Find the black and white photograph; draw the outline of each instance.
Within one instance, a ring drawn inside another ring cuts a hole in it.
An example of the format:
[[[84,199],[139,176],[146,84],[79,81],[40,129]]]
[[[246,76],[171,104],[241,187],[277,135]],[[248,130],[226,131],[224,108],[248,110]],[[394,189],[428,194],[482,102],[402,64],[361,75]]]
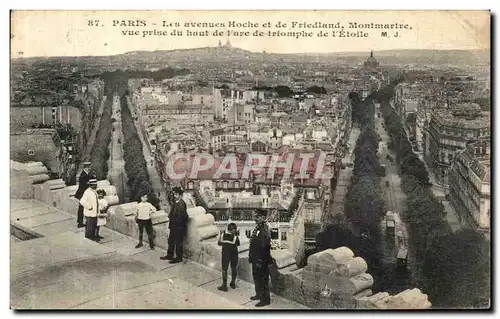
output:
[[[471,11],[249,11],[74,11],[12,10],[10,14],[10,309],[16,310],[298,310],[419,310],[464,309],[487,310],[492,307],[491,196],[491,11]]]

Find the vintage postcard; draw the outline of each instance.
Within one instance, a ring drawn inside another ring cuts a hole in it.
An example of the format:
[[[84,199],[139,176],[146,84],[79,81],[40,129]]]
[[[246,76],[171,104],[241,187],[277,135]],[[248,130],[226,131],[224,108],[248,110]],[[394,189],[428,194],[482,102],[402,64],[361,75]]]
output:
[[[241,310],[308,309],[388,310],[395,309],[487,309],[491,307],[490,195],[491,163],[491,13],[484,11],[11,11],[10,138],[10,284],[12,309],[237,309]]]

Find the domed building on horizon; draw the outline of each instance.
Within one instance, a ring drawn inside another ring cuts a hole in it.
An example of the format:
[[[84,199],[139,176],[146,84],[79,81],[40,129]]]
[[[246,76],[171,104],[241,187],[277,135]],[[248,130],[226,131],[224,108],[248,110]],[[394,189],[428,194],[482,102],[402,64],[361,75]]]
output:
[[[360,71],[363,76],[365,82],[364,87],[362,91],[362,97],[365,98],[372,92],[381,88],[382,83],[384,80],[384,76],[380,67],[379,63],[374,56],[373,51],[370,51],[370,55],[364,63],[364,67]]]
[[[379,65],[378,61],[374,58],[373,51],[371,51],[369,56],[366,62],[364,62],[364,68],[367,69],[378,69]]]

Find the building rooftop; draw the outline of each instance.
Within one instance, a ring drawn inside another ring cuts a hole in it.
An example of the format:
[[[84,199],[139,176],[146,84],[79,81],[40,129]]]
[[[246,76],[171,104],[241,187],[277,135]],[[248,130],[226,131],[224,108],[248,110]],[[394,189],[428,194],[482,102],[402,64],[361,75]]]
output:
[[[195,162],[195,153],[188,155],[188,159],[176,160],[173,166],[174,173],[181,175],[186,172],[186,178],[200,180],[243,180],[247,154],[230,154],[234,160],[224,162],[224,158],[215,158],[214,164],[208,169],[193,173],[193,166]],[[321,151],[307,151],[307,153],[313,153],[304,172],[310,177],[306,177],[300,182],[304,185],[321,185],[322,178],[313,178],[320,164]],[[305,151],[296,149],[288,149],[284,152],[278,155],[278,163],[283,163],[293,156],[293,162],[290,177],[295,178],[301,171],[303,159],[299,155]],[[265,183],[266,182],[280,181],[284,177],[285,169],[277,166],[274,175],[270,177],[270,172],[266,170],[265,172],[260,173],[256,170],[254,173],[256,181]],[[261,153],[267,157],[267,163],[264,165],[264,169],[269,169],[273,154],[267,154]],[[199,166],[207,165],[207,158],[201,158]],[[322,172],[328,172],[329,168],[325,159]],[[231,168],[231,164],[236,164],[236,170],[233,172],[226,172]],[[216,174],[223,163],[227,165],[219,170],[223,174]],[[250,173],[249,167],[245,169]],[[184,179],[184,177],[178,177],[178,179]],[[257,165],[257,161],[254,161],[255,165]]]
[[[459,104],[455,104],[452,108],[453,115],[460,116],[477,115],[481,114],[481,108],[479,104],[475,103],[457,103]]]
[[[379,65],[378,61],[374,58],[373,51],[372,52],[371,50],[370,55],[364,64],[365,67],[372,68],[377,68]]]
[[[480,115],[455,115],[458,114],[464,114],[462,113],[457,113],[453,110],[441,108],[440,109],[436,109],[433,113],[436,119],[444,125],[449,126],[471,129],[489,128],[491,124],[491,119],[490,112],[481,112]]]
[[[282,193],[277,192],[275,196],[270,197],[261,194],[255,195],[253,193],[244,191],[242,192],[231,192],[215,191],[213,188],[209,189],[200,190],[200,194],[202,198],[207,205],[209,209],[228,209],[230,206],[234,209],[248,209],[269,208],[273,208],[287,211],[291,204],[292,200],[297,195],[297,190],[288,188]],[[264,205],[264,199],[268,198],[268,204]]]
[[[144,113],[146,114],[151,111],[158,111],[166,113],[170,112],[171,113],[180,113],[189,111],[190,112],[208,113],[212,113],[211,107],[207,105],[203,105],[201,104],[197,105],[191,104],[178,105],[172,104],[158,104],[156,105],[149,105],[144,108]]]

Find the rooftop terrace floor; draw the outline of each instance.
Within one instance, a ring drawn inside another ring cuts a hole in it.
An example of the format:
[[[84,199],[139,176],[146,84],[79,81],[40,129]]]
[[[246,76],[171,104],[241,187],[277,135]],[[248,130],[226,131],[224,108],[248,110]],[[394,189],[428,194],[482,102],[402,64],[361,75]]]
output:
[[[84,238],[83,228],[77,229],[74,216],[33,200],[11,200],[10,206],[12,226],[35,232],[43,237],[22,241],[12,239],[10,245],[11,285],[11,308],[19,310],[26,309],[268,309],[291,309],[306,308],[301,305],[272,294],[271,305],[261,308],[254,308],[255,302],[248,299],[255,293],[253,284],[243,281],[237,281],[237,289],[222,293],[215,288],[221,283],[221,272],[188,260],[179,264],[171,264],[158,258],[166,253],[161,249],[151,250],[146,246],[135,250],[136,240],[106,228],[100,231],[104,239],[97,243]]]

